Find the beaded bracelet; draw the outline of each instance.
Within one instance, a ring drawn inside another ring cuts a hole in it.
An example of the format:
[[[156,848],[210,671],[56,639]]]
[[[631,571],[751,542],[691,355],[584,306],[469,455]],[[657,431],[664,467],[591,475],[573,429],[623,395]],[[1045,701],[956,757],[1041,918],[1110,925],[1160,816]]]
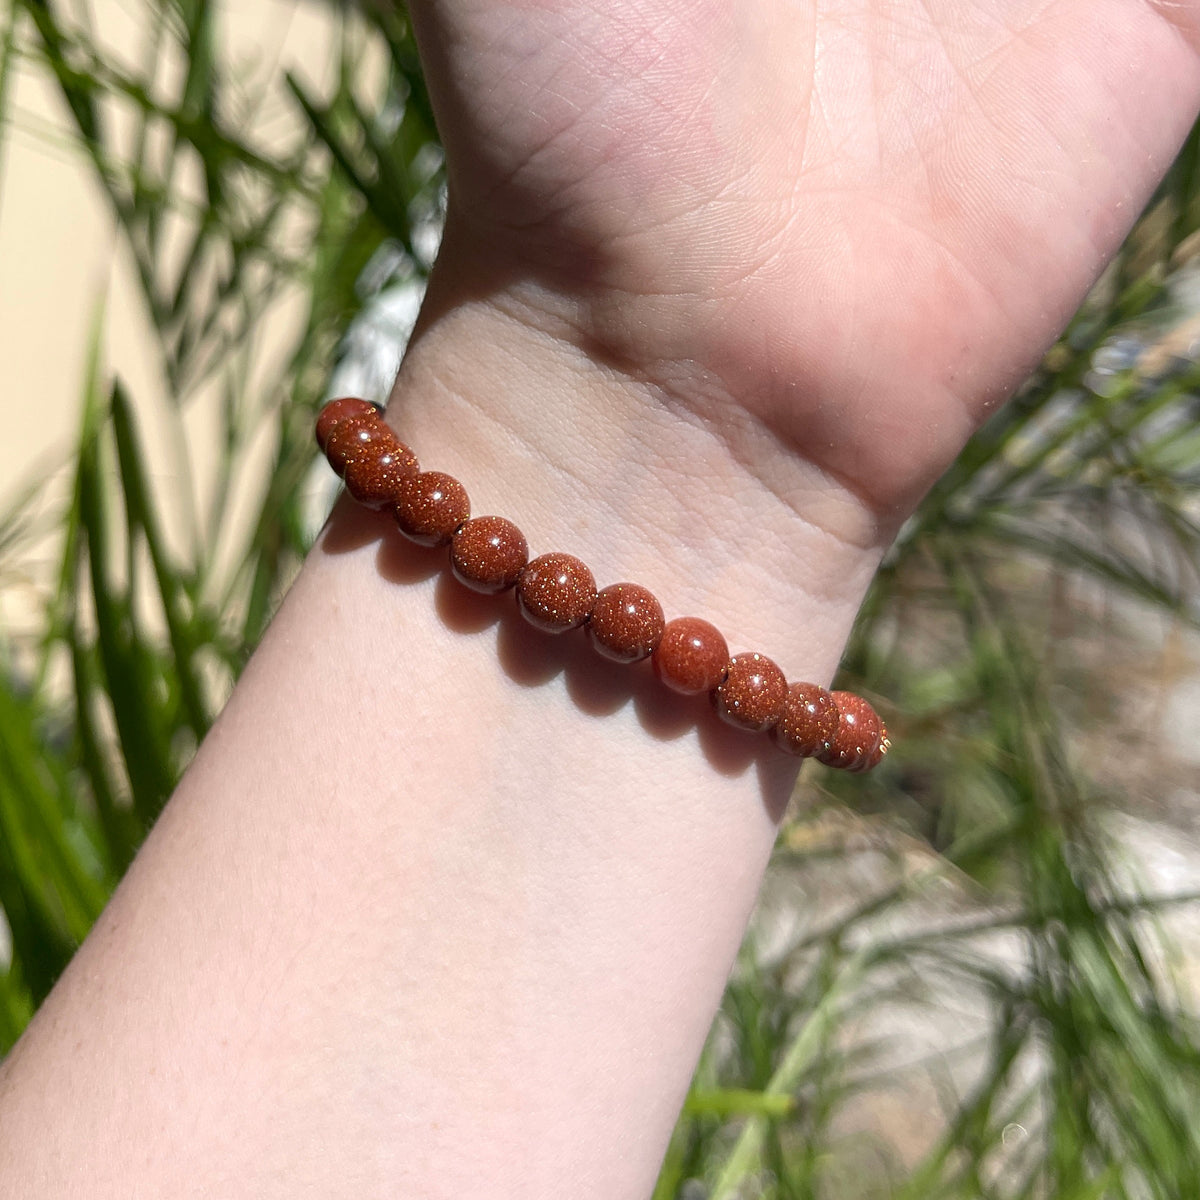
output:
[[[769,733],[780,750],[854,772],[876,767],[891,746],[886,729],[870,704],[858,695],[805,682],[788,683],[779,666],[759,652],[730,655],[725,638],[710,622],[690,616],[666,621],[660,603],[646,587],[622,582],[598,590],[591,570],[574,555],[554,552],[530,560],[526,538],[514,524],[501,516],[472,517],[464,485],[444,472],[421,470],[416,456],[382,420],[380,408],[366,400],[347,397],[328,402],[316,419],[316,441],[354,499],[370,509],[391,511],[402,533],[417,545],[448,548],[452,574],[467,588],[489,595],[513,589],[524,619],[545,632],[560,633],[582,626],[596,651],[606,659],[629,664],[649,657],[660,681],[676,692],[691,695],[708,692],[718,714],[735,728]]]

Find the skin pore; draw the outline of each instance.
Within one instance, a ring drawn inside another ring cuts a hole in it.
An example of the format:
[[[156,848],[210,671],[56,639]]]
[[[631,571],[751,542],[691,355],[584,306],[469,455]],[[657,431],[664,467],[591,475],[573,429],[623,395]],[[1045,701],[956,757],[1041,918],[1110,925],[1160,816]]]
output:
[[[536,553],[561,548],[588,561],[601,585],[629,578],[652,588],[670,615],[702,615],[725,629],[733,650],[761,649],[794,677],[829,682],[862,595],[888,539],[987,411],[1009,393],[1066,320],[1152,191],[1194,118],[1200,92],[1196,7],[1129,0],[770,0],[733,4],[718,0],[414,0],[412,10],[448,155],[450,210],[442,253],[387,416],[423,461],[464,481],[476,512],[512,516]],[[550,639],[525,627],[509,601],[470,596],[381,517],[341,503],[218,722],[109,907],[0,1073],[0,1197],[488,1197],[641,1197],[648,1194],[752,905],[797,765],[655,685],[647,672],[601,662],[578,635]]]

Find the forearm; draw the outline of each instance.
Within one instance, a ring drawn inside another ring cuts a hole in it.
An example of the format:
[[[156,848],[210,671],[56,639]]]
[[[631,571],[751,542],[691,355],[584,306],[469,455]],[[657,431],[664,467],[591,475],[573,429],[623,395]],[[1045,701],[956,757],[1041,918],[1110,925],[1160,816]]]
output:
[[[6,1066],[0,1085],[0,1160],[11,1195],[429,1196],[529,1196],[638,1197],[647,1195],[746,922],[797,765],[763,738],[721,726],[703,698],[688,701],[659,687],[646,663],[624,668],[599,659],[578,632],[552,638],[524,625],[511,598],[470,595],[443,570],[444,553],[408,546],[389,520],[343,504],[323,536],[213,732],[101,921]],[[503,317],[493,301],[436,303],[402,374],[392,417],[427,465],[455,473],[472,493],[475,513],[501,512],[523,527],[534,554],[556,548],[581,555],[603,583],[632,578],[657,592],[669,615],[703,615],[725,629],[733,649],[761,649],[794,677],[828,682],[878,551],[847,544],[855,503],[775,457],[776,485],[763,485],[712,429],[682,419],[661,394],[551,334]],[[796,515],[804,493],[837,534]]]

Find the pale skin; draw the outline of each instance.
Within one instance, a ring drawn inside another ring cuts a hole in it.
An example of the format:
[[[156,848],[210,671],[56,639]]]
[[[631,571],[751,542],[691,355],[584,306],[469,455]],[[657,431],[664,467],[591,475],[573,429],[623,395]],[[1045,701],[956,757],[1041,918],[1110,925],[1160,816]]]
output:
[[[482,511],[516,519],[535,549],[579,553],[604,583],[631,578],[654,589],[671,615],[702,614],[797,677],[828,683],[865,587],[892,533],[983,417],[1010,392],[1068,318],[1169,164],[1200,103],[1200,6],[1127,0],[526,0],[414,0],[414,17],[446,143],[451,184],[447,241],[388,416],[426,463],[457,475]],[[744,928],[797,766],[752,737],[721,727],[703,705],[664,694],[644,672],[600,664],[579,636],[552,640],[523,627],[509,603],[471,598],[378,519],[340,507],[212,734],[100,922],[0,1073],[0,1194],[24,1197],[391,1197],[646,1197]]]

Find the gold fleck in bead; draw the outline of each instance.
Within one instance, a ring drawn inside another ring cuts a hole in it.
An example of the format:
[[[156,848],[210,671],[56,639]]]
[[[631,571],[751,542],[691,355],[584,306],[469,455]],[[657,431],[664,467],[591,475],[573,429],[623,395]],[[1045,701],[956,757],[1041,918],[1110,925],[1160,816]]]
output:
[[[588,637],[599,654],[613,661],[628,664],[651,656],[661,640],[665,623],[662,606],[647,588],[631,583],[619,583],[608,586],[599,592],[587,626]]]
[[[660,680],[669,688],[682,694],[693,695],[711,692],[724,678],[729,660],[729,652],[725,638],[715,626],[699,617],[675,618],[666,625],[658,646],[652,656],[652,665]]]
[[[403,481],[393,510],[398,527],[411,540],[423,546],[440,546],[449,543],[454,533],[470,516],[469,498],[462,484],[450,475],[436,470],[408,475]]]
[[[884,735],[883,726],[871,705],[863,698],[853,693],[835,690],[831,694],[839,713],[838,727],[829,749],[816,755],[818,760],[826,765],[841,769],[855,769],[871,760],[877,752]]]
[[[776,724],[783,716],[787,692],[787,683],[782,671],[772,660],[759,653],[742,653],[730,659],[725,679],[713,692],[713,703],[719,715],[727,722],[737,727],[757,732],[766,731]]]
[[[880,739],[874,752],[864,757],[854,766],[847,769],[855,773],[862,773],[873,769],[880,764],[890,749],[891,743],[886,727],[881,721],[880,725],[881,729]]]
[[[582,625],[588,618],[598,597],[593,573],[581,560],[569,554],[554,552],[532,560],[521,573],[516,588],[518,606],[527,621],[546,632],[559,633]]]
[[[497,516],[482,516],[467,521],[452,537],[450,552],[451,569],[456,579],[472,590],[486,594],[495,594],[514,586],[528,561],[528,547],[525,537],[512,522]]]
[[[330,465],[339,476],[344,476],[349,463],[356,458],[370,454],[379,455],[381,447],[392,448],[400,444],[389,427],[372,410],[371,414],[351,415],[340,420],[330,433],[325,446],[325,452]]]
[[[315,428],[316,440],[320,449],[324,452],[329,437],[336,425],[349,416],[378,416],[378,409],[367,400],[355,397],[344,397],[330,401],[324,406],[316,419]]]
[[[782,718],[772,731],[772,736],[778,746],[787,753],[803,757],[810,757],[826,751],[831,745],[839,724],[839,712],[831,694],[825,689],[813,683],[797,682],[789,685]]]
[[[344,477],[347,489],[358,503],[376,510],[388,507],[396,503],[405,478],[417,472],[419,465],[415,454],[404,444],[393,438],[390,443],[385,439],[377,439],[353,453],[346,465]]]

